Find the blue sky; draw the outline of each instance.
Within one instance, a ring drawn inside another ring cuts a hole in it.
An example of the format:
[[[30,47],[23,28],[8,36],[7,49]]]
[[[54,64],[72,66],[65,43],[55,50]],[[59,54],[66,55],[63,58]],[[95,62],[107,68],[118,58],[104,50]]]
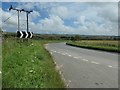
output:
[[[11,32],[16,32],[17,28],[17,12],[15,11],[8,11],[8,10],[11,4],[15,8],[16,8],[28,10],[32,10],[34,11],[30,14],[29,15],[29,30],[35,33],[51,34],[71,34],[90,35],[118,35],[118,21],[117,23],[118,17],[118,4],[114,2],[71,2],[3,2],[2,5],[1,9],[2,17],[2,27],[4,31]],[[21,14],[20,12],[20,30],[26,30],[26,14],[22,12]],[[9,18],[5,23],[4,21],[8,18]]]

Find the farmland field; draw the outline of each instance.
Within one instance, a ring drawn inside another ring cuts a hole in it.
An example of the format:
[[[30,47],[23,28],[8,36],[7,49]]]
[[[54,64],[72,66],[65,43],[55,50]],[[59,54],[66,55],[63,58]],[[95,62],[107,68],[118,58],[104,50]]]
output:
[[[14,38],[5,38],[3,42],[3,48],[2,46],[3,53],[2,70],[2,76],[3,74],[2,81],[2,87],[5,88],[64,88],[64,83],[61,79],[61,77],[58,72],[58,71],[55,70],[55,65],[51,56],[48,51],[44,48],[44,44],[52,41],[43,41],[33,40],[29,42],[19,42]]]
[[[119,52],[120,51],[118,43],[118,41],[112,40],[80,40],[82,41],[69,42],[66,44],[73,46],[81,47],[86,48],[97,49],[102,50],[115,52]]]

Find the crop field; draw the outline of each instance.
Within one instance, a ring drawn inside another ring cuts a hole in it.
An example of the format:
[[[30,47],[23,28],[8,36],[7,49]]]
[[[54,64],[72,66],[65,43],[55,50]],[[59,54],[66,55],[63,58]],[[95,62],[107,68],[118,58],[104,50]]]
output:
[[[2,51],[3,51],[2,56],[3,57],[2,64],[2,87],[5,88],[64,88],[64,83],[62,79],[61,81],[61,76],[60,76],[58,71],[56,71],[55,66],[55,65],[51,56],[48,51],[44,48],[44,44],[52,41],[29,40],[31,41],[29,42],[16,42],[18,41],[14,38],[6,38],[3,40],[3,44]]]
[[[66,44],[79,47],[87,48],[96,49],[102,50],[115,52],[119,52],[120,51],[118,42],[120,41],[110,40],[80,40],[82,41],[69,42]]]

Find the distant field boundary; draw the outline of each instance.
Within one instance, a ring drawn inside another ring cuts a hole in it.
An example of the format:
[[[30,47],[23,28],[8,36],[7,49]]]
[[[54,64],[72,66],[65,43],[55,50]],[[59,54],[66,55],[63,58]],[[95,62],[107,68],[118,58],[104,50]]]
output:
[[[66,45],[77,47],[82,48],[90,49],[103,51],[111,52],[120,53],[120,51],[118,50],[110,49],[102,48],[98,47],[100,48],[92,46],[79,45],[78,45],[71,43],[66,43]]]

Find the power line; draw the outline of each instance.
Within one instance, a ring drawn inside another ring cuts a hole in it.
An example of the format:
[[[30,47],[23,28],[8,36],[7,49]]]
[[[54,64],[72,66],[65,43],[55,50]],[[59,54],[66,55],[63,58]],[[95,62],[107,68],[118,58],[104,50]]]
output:
[[[16,9],[12,7],[12,4],[9,9],[9,11],[12,10],[16,10],[18,13],[18,32],[19,30],[19,13],[21,10],[20,9]]]
[[[12,7],[12,4],[9,9],[9,11],[12,10],[16,10],[18,13],[18,32],[20,27],[19,26],[19,12],[24,11],[22,12],[26,12],[27,22],[27,32],[29,32],[28,19],[28,14],[29,14],[34,11],[30,10],[32,11],[28,11],[23,9],[17,9]]]
[[[2,22],[4,22],[8,21],[11,17],[8,17],[7,19]]]

